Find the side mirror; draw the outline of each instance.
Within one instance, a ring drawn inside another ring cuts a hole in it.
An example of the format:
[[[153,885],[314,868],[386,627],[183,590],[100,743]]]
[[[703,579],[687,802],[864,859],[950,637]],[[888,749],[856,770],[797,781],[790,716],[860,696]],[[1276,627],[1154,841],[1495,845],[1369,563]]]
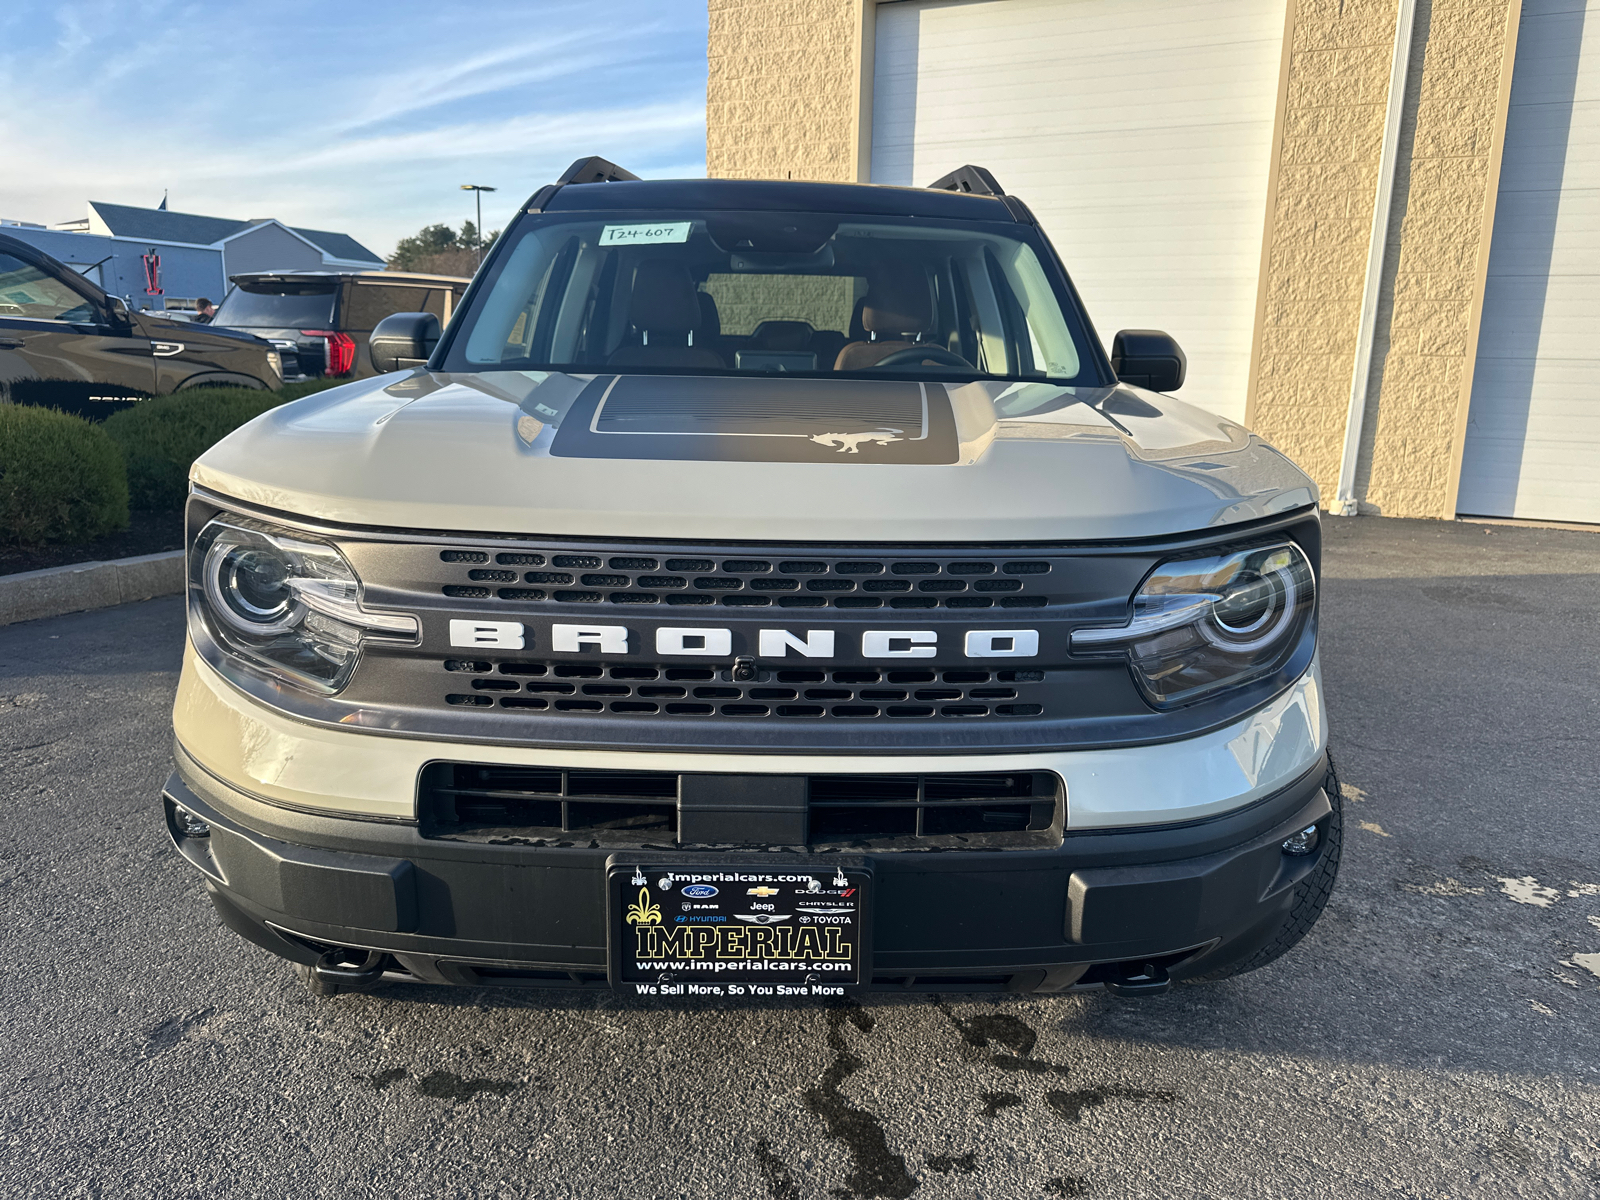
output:
[[[426,312],[392,314],[378,323],[369,337],[368,348],[369,359],[376,373],[383,374],[424,365],[440,339],[441,327],[438,317]]]
[[[119,297],[107,295],[105,299],[107,320],[112,326],[124,327],[132,323],[126,303]]]
[[[1113,369],[1120,381],[1157,392],[1171,392],[1181,387],[1185,379],[1187,362],[1185,354],[1174,339],[1164,332],[1156,330],[1122,330],[1115,335],[1111,357]]]

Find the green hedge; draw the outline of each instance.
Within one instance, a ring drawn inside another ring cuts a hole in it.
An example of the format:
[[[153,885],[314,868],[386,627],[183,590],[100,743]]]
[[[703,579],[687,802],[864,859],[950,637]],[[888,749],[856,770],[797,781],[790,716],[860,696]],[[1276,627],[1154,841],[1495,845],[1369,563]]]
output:
[[[142,510],[181,511],[187,497],[189,469],[196,458],[232,431],[262,413],[281,404],[347,381],[335,380],[289,385],[275,393],[230,387],[197,388],[153,399],[106,418],[102,427],[121,448],[127,467],[128,490],[132,507]]]
[[[125,528],[129,522],[129,491],[119,448],[103,428],[81,418],[51,409],[0,403],[0,534],[7,542],[30,546],[56,542],[87,542]]]

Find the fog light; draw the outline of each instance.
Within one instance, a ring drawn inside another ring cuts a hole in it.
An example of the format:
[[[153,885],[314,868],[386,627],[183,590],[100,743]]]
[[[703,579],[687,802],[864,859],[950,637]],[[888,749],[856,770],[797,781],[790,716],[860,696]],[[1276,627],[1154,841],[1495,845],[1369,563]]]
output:
[[[1304,856],[1314,852],[1319,842],[1319,832],[1316,826],[1312,825],[1294,834],[1282,842],[1282,852],[1292,856]]]
[[[176,820],[180,830],[186,837],[208,837],[211,831],[209,824],[195,814],[179,806],[175,811]]]

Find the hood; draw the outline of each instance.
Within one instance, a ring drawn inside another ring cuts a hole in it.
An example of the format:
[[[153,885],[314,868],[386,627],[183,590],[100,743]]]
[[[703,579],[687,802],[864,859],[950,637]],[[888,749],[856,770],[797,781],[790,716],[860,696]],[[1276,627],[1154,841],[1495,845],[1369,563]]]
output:
[[[198,486],[266,508],[341,524],[484,533],[640,539],[838,542],[982,542],[1122,539],[1171,535],[1271,516],[1316,502],[1316,487],[1297,467],[1242,427],[1171,398],[1131,387],[1089,388],[997,383],[952,384],[749,376],[579,375],[533,372],[442,373],[417,370],[353,383],[280,406],[233,432],[196,461],[190,477]]]
[[[199,344],[207,341],[225,343],[246,343],[265,347],[270,343],[251,333],[233,328],[176,320],[152,311],[137,313],[142,332],[148,336],[159,338],[173,337],[180,332],[185,343]]]

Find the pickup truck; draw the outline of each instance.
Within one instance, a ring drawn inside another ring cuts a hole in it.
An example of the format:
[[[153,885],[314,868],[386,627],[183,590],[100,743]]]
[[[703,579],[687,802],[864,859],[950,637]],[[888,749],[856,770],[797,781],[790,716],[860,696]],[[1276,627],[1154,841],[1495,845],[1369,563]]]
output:
[[[268,342],[250,334],[170,320],[151,312],[130,312],[122,300],[108,295],[73,269],[17,239],[0,234],[0,392],[15,400],[95,413],[140,398],[204,385],[227,385],[274,390],[283,384],[280,355]]]

